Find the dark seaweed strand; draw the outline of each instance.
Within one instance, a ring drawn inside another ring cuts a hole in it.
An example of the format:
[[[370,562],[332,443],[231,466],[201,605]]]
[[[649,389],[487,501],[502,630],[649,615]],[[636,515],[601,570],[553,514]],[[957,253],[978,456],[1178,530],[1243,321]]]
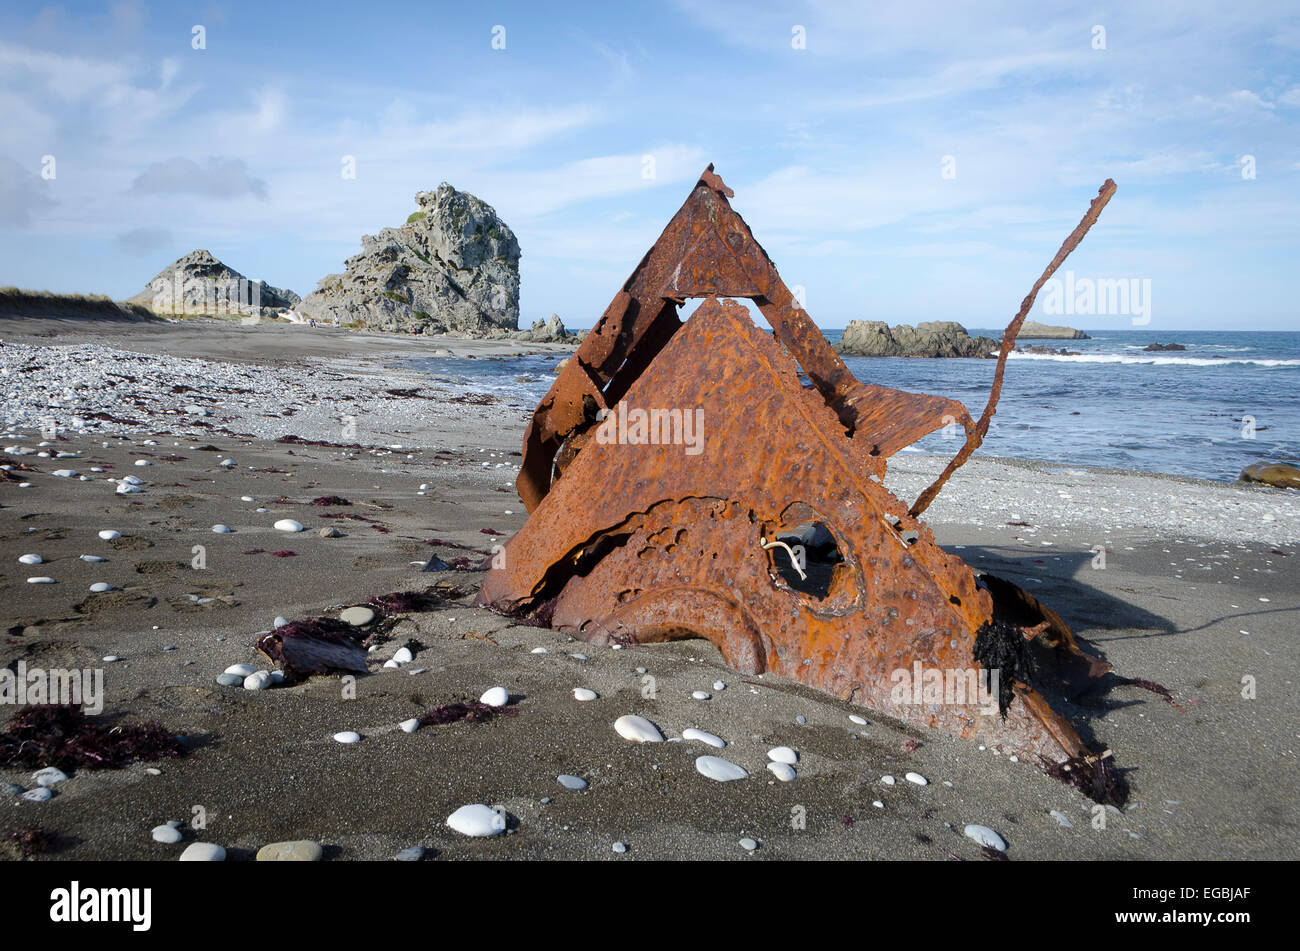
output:
[[[1049,775],[1078,789],[1091,799],[1103,805],[1111,805],[1121,809],[1128,800],[1130,791],[1126,778],[1114,765],[1110,755],[1087,754],[1059,763],[1044,761],[1044,769]]]
[[[106,728],[96,724],[86,718],[78,704],[32,706],[13,717],[6,732],[0,734],[0,765],[35,767],[55,766],[61,769],[105,769],[120,768],[137,761],[150,761],[183,755],[185,751],[180,739],[155,722]]]
[[[1004,721],[1007,716],[1007,711],[1014,696],[1014,683],[1031,684],[1035,671],[1034,662],[1027,641],[1018,628],[999,620],[986,623],[978,630],[972,651],[974,659],[985,670],[999,670],[999,710]]]
[[[517,712],[513,707],[497,708],[481,702],[453,702],[430,708],[419,719],[420,726],[440,725],[462,721],[477,723],[485,722],[499,715],[513,715]]]

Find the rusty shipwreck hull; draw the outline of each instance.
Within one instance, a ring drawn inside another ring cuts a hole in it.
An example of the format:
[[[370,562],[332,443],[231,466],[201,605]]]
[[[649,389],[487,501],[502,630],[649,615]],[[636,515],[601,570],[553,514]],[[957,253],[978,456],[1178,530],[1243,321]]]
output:
[[[960,559],[941,550],[918,515],[983,438],[995,405],[1007,354],[1038,290],[1086,231],[1115,187],[1109,182],[1006,330],[990,402],[977,424],[957,401],[862,384],[853,377],[781,281],[773,265],[726,199],[732,194],[709,166],[685,204],[634,272],[533,414],[517,485],[531,516],[487,575],[478,602],[512,614],[529,614],[594,643],[636,644],[697,635],[715,643],[729,665],[750,675],[769,671],[906,722],[989,743],[1044,763],[1087,772],[1101,762],[1033,683],[1072,693],[1085,688],[1110,666],[1082,651],[1061,618],[1006,582],[980,578]],[[881,485],[888,455],[954,420],[966,429],[967,441],[946,471],[910,508]],[[933,694],[901,686],[917,673],[962,676],[995,670],[1003,688],[991,706],[987,696]],[[822,555],[795,569],[795,534],[812,526],[825,533]],[[724,297],[749,297],[772,324],[774,337],[755,328],[745,308]],[[685,324],[676,311],[687,296],[708,298]]]

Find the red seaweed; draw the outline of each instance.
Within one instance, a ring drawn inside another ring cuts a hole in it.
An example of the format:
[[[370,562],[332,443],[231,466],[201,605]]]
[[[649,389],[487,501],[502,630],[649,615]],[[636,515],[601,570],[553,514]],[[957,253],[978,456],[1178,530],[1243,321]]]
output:
[[[151,761],[185,754],[180,739],[156,722],[108,727],[101,726],[87,719],[78,704],[32,706],[13,717],[6,732],[0,734],[0,764],[30,767],[56,766],[62,769],[102,769],[119,768],[140,760]]]

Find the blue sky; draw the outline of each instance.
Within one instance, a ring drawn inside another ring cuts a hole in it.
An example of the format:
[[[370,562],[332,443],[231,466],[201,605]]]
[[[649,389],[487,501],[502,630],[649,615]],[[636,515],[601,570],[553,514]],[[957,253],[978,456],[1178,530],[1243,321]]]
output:
[[[360,235],[404,222],[416,193],[445,180],[490,202],[520,238],[523,323],[558,312],[569,326],[591,326],[710,161],[736,193],[733,202],[819,324],[830,329],[855,318],[905,322],[951,318],[971,327],[1003,326],[1107,176],[1120,190],[1069,265],[1079,278],[1151,280],[1151,329],[1300,329],[1294,277],[1300,240],[1300,10],[1295,3],[869,3],[455,3],[131,3],[6,4],[0,27],[0,284],[128,297],[174,258],[201,246],[250,277],[305,293],[358,249]],[[1069,317],[1073,326],[1130,328],[1125,315]],[[341,176],[343,156],[356,156],[356,179]],[[192,48],[193,26],[204,26],[206,49]],[[504,27],[505,49],[492,49],[495,26]]]

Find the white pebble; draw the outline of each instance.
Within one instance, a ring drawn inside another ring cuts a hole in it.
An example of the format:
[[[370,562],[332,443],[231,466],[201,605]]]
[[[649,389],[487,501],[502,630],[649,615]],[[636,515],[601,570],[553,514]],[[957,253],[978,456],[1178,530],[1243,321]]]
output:
[[[725,683],[719,680],[714,682],[712,686],[714,690],[719,691],[724,690],[726,686]]]
[[[789,782],[796,778],[796,771],[788,764],[783,762],[773,761],[767,764],[767,769],[775,775],[781,782]]]
[[[46,576],[35,576],[27,578],[27,583],[36,584],[51,584],[55,583],[53,578]]]
[[[642,717],[635,715],[624,715],[617,719],[614,724],[615,731],[624,738],[636,742],[662,742],[664,738],[661,732],[653,723]]]
[[[598,694],[590,689],[578,687],[573,689],[573,696],[576,701],[591,701],[598,698]]]
[[[63,771],[55,767],[46,767],[32,774],[32,779],[41,787],[49,787],[61,782],[67,781],[68,777]]]
[[[257,672],[257,668],[248,664],[233,664],[226,668],[223,673],[235,675],[245,678]]]
[[[446,824],[455,831],[467,836],[476,837],[487,837],[499,835],[505,831],[506,825],[504,817],[498,812],[483,804],[471,804],[460,807],[447,818]]]
[[[200,842],[195,842],[188,846],[179,857],[179,861],[212,862],[220,862],[225,860],[226,852],[224,848],[216,844]]]
[[[690,728],[683,731],[682,736],[684,740],[696,740],[716,748],[723,748],[727,744],[722,739],[712,734],[696,728]]]
[[[98,532],[98,537],[103,540],[111,540],[121,538],[121,533],[115,530],[102,530]]]
[[[417,731],[419,727],[419,720],[416,718],[411,718],[399,724],[400,729],[404,732],[413,733]]]
[[[1007,844],[999,834],[990,828],[982,825],[974,824],[967,824],[964,829],[964,835],[982,846],[989,847],[1001,852],[1006,852]]]
[[[35,565],[43,563],[43,560],[41,556],[33,553],[34,554],[26,554],[19,556],[18,561],[23,564],[28,565]]]
[[[153,464],[149,461],[144,459],[139,459],[134,462],[134,466],[141,467],[151,466]]]
[[[107,592],[113,588],[110,584],[103,582],[97,582],[89,586],[89,591],[97,593]]]
[[[245,690],[259,690],[268,689],[274,682],[270,671],[260,670],[244,678],[243,686]]]
[[[768,758],[774,762],[782,763],[793,765],[798,762],[798,754],[792,749],[786,746],[778,746],[768,751]]]
[[[722,782],[736,780],[745,778],[749,775],[747,771],[738,765],[724,759],[713,756],[701,756],[696,759],[695,764],[698,772],[707,777]]]
[[[180,842],[182,838],[181,832],[174,826],[168,824],[154,827],[150,833],[154,841],[164,844],[174,844]]]
[[[851,714],[848,718],[854,723],[860,725],[866,725],[867,721],[860,716]]]
[[[494,686],[483,693],[480,698],[480,702],[493,707],[501,707],[506,705],[509,700],[508,692],[502,687],[498,686]]]
[[[413,661],[413,655],[408,647],[403,646],[396,651],[392,660],[399,664],[405,664]]]
[[[885,785],[891,786],[895,785],[896,781],[892,775],[885,775],[881,777],[880,782]]]
[[[692,693],[692,699],[703,701],[711,699],[711,694],[701,690],[697,690]]]
[[[41,787],[24,792],[21,796],[23,800],[35,802],[40,802],[47,801],[52,798],[53,794],[49,788],[44,787]]]
[[[106,561],[106,559],[100,556],[83,554],[79,556],[81,561],[91,563],[102,563]]]
[[[343,731],[333,735],[333,739],[338,742],[344,744],[353,744],[360,741],[361,737],[358,733],[351,731]]]
[[[292,519],[282,519],[275,522],[273,527],[279,531],[294,533],[304,531],[304,526],[300,523]]]
[[[549,653],[548,649],[544,647],[539,647],[532,649],[530,653],[535,654],[545,654]]]
[[[219,534],[232,533],[233,530],[227,525],[218,523],[212,526],[211,531]]]
[[[905,777],[908,781],[920,786],[924,786],[928,785],[928,780],[923,776],[914,772],[907,772]]]

